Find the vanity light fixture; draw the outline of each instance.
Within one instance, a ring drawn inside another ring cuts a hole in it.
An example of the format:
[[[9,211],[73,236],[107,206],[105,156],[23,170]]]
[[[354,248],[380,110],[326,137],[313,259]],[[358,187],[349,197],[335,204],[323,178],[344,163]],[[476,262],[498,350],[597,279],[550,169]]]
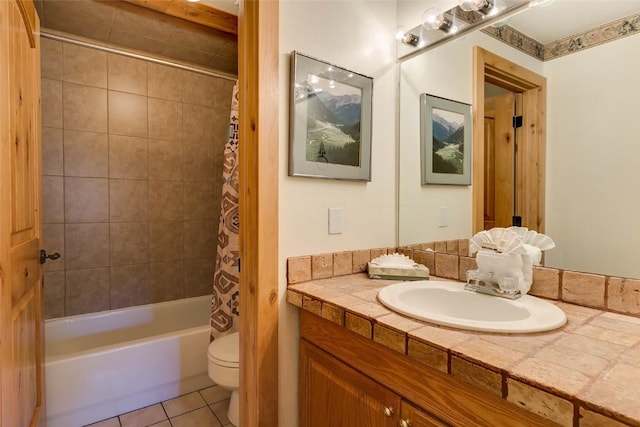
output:
[[[406,44],[414,47],[418,47],[420,43],[420,37],[414,34],[410,33],[406,33],[402,36],[401,41]]]
[[[433,29],[440,30],[446,33],[455,32],[456,28],[453,24],[452,20],[446,17],[444,13],[440,13],[437,8],[433,7],[426,9],[422,16],[422,24],[425,29],[429,30]]]
[[[496,14],[497,10],[495,8],[495,0],[461,0],[459,4],[460,8],[465,11],[469,12],[474,11],[484,15]]]

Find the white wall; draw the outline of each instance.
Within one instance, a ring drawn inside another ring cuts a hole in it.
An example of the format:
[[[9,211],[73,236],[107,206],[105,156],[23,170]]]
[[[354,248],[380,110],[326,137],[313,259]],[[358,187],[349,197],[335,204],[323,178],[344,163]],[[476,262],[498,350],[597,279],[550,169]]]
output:
[[[555,240],[557,247],[546,253],[547,265],[584,271],[640,278],[640,266],[637,261],[636,249],[640,240],[640,199],[638,188],[640,184],[640,86],[638,80],[640,57],[634,53],[640,51],[640,36],[635,35],[546,62],[545,73],[548,79],[548,106],[546,232]]]
[[[543,70],[542,63],[483,33],[476,32],[424,53],[402,63],[400,74],[400,113],[399,198],[399,244],[409,244],[440,240],[470,237],[472,232],[472,186],[420,185],[420,134],[419,97],[422,92],[470,104],[472,103],[472,82],[473,46],[479,46],[541,74]],[[446,228],[437,226],[440,207],[447,207],[449,224]]]
[[[279,426],[297,426],[298,336],[298,309],[286,303],[286,261],[288,257],[338,251],[394,246],[396,236],[396,103],[397,69],[395,62],[395,42],[393,35],[396,23],[395,1],[378,0],[366,1],[353,0],[343,1],[283,0],[280,4],[280,146],[279,225],[280,307],[279,330]],[[288,157],[289,101],[289,55],[292,49],[374,78],[373,87],[372,170],[372,182],[350,182],[287,176]],[[339,235],[327,235],[327,213],[329,207],[343,207],[344,232]]]

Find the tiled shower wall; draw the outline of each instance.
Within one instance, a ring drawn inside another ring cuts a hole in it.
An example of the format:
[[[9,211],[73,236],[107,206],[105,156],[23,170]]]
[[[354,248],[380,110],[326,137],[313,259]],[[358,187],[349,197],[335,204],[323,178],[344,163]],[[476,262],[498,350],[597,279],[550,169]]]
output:
[[[211,292],[220,201],[222,156],[226,139],[233,82],[150,62],[42,38],[43,197],[44,247],[49,253],[59,252],[63,257],[45,264],[45,317],[51,318],[203,295]]]

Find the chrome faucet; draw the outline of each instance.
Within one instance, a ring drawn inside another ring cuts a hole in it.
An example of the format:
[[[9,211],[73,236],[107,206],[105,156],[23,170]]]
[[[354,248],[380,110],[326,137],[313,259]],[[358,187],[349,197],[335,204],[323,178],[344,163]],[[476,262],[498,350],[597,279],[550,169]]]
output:
[[[518,287],[518,278],[514,277],[501,277],[496,281],[493,277],[493,273],[484,273],[479,270],[469,270],[466,274],[467,279],[464,289],[467,290],[485,294],[509,299],[513,300],[518,298],[522,295]]]

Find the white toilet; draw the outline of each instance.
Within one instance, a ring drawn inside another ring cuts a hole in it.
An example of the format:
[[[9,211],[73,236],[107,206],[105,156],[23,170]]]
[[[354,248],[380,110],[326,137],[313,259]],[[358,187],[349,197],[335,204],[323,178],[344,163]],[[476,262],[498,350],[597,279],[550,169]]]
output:
[[[239,333],[237,332],[216,339],[208,346],[208,375],[216,384],[232,392],[228,412],[228,420],[235,426],[239,426],[239,404],[238,400],[239,378]]]

